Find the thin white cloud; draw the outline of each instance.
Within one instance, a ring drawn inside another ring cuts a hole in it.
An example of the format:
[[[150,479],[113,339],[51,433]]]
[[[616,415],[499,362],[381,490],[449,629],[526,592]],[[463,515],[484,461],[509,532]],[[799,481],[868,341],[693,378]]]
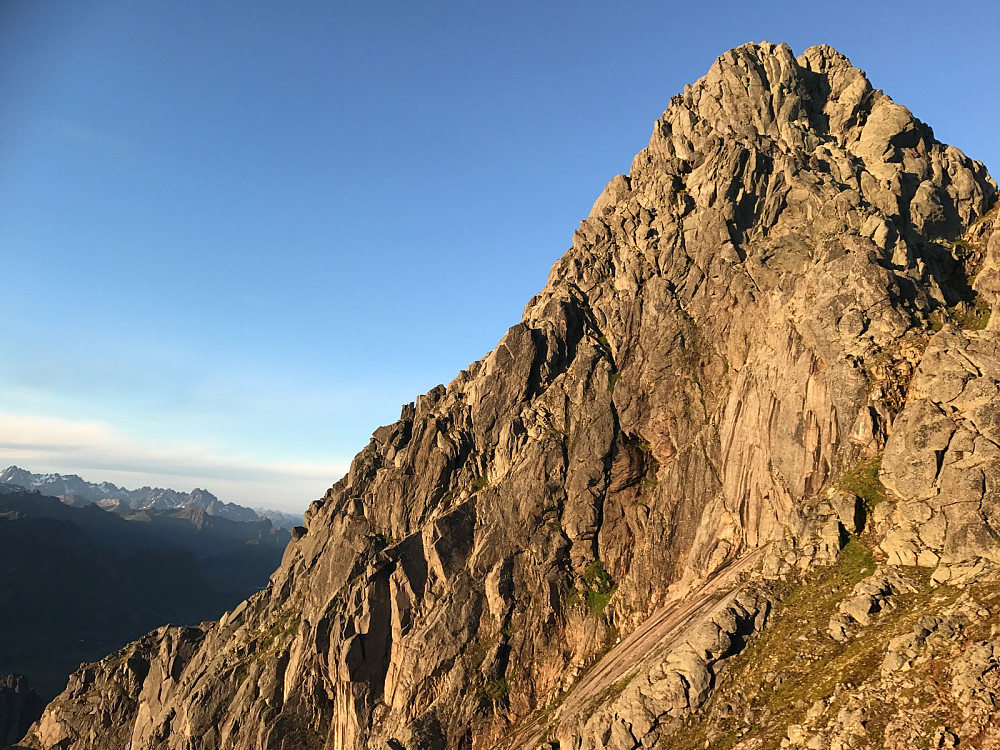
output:
[[[301,510],[344,474],[349,465],[348,461],[315,462],[263,461],[251,455],[226,453],[209,444],[136,438],[108,423],[19,414],[0,411],[0,466],[15,464],[34,472],[75,473],[90,481],[110,481],[132,488],[144,485],[161,486],[186,491],[198,486],[209,490],[224,500],[246,505]]]

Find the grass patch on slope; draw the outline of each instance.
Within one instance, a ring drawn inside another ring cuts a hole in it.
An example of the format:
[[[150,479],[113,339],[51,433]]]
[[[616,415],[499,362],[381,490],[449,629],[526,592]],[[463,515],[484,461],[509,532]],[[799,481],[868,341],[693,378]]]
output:
[[[921,614],[931,595],[929,572],[907,569],[907,576],[921,585],[918,593],[894,597],[898,610],[880,615],[858,637],[839,644],[827,635],[829,620],[857,583],[875,571],[876,563],[871,551],[857,538],[851,537],[833,566],[813,570],[796,583],[785,583],[765,629],[724,669],[704,710],[686,720],[683,727],[665,739],[661,746],[679,750],[727,750],[748,737],[759,738],[762,749],[778,749],[789,725],[801,722],[808,708],[817,700],[831,698],[838,684],[859,684],[878,671],[889,639],[906,628]],[[731,706],[730,718],[713,727],[704,718],[726,704]],[[869,736],[870,740],[885,728],[873,716]]]
[[[836,483],[838,488],[844,491],[855,495],[863,500],[869,512],[880,503],[887,499],[887,490],[879,478],[879,474],[881,467],[881,457],[875,457],[860,464],[850,471],[844,474]]]
[[[931,330],[935,332],[941,331],[946,323],[950,323],[963,330],[983,330],[987,327],[991,314],[991,309],[982,296],[974,293],[969,301],[953,306],[945,308],[940,308],[931,312],[928,319]]]

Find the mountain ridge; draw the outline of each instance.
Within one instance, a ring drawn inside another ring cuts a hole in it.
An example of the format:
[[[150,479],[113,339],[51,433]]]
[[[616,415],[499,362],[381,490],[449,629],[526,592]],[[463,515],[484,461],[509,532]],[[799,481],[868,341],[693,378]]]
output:
[[[210,514],[236,521],[253,521],[267,517],[276,522],[276,527],[291,528],[289,521],[294,515],[268,509],[256,510],[230,502],[224,502],[207,490],[196,488],[189,492],[181,492],[174,489],[145,486],[132,490],[107,482],[94,483],[83,479],[76,474],[64,475],[57,473],[36,474],[13,465],[0,472],[0,483],[8,483],[49,495],[62,497],[71,503],[88,502],[96,504],[104,509],[126,514],[133,511],[156,510],[169,510],[177,508],[203,508]]]
[[[714,692],[784,621],[783,609],[797,591],[824,590],[820,658],[836,659],[861,642],[871,623],[911,624],[880,617],[937,575],[938,586],[993,586],[997,560],[990,388],[997,320],[987,315],[1000,289],[1000,234],[994,231],[997,187],[981,164],[934,140],[932,132],[829,46],[811,47],[797,58],[786,45],[747,44],[720,56],[707,75],[674,97],[628,174],[611,179],[541,291],[489,355],[403,408],[399,422],[380,428],[322,500],[313,503],[268,587],[214,624],[159,630],[76,675],[24,741],[26,747],[275,748],[484,748],[488,746],[635,749],[697,736],[710,746],[752,748],[847,740],[858,735],[842,701],[847,677],[795,713],[747,702],[742,728],[713,709]],[[986,674],[1000,646],[987,642],[968,661],[958,707],[994,694]],[[619,680],[564,713],[587,670],[614,661]],[[615,641],[661,616],[673,624],[640,653],[623,656]],[[868,723],[889,746],[906,746],[909,726]],[[960,729],[965,738],[989,731],[986,715],[969,710]],[[753,562],[751,574],[714,590],[725,570]],[[815,583],[824,571],[843,571],[835,586]],[[702,596],[711,606],[670,619]]]

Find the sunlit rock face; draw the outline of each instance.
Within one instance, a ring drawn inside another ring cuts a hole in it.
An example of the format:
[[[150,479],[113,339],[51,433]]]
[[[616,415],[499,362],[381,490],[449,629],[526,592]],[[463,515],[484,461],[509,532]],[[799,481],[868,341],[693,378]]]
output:
[[[487,357],[404,408],[399,422],[378,429],[345,476],[311,507],[268,588],[217,622],[194,628],[164,628],[78,673],[25,740],[32,748],[407,748],[480,748],[557,739],[563,748],[631,748],[655,745],[707,700],[723,664],[765,623],[773,594],[765,582],[833,562],[848,533],[863,531],[854,504],[831,494],[840,476],[884,452],[889,490],[929,507],[917,520],[880,519],[886,534],[905,527],[923,540],[925,526],[945,517],[947,529],[914,549],[960,561],[985,556],[993,528],[992,469],[983,469],[975,489],[982,514],[939,509],[932,500],[953,482],[912,454],[944,450],[947,465],[993,466],[992,421],[985,415],[972,430],[954,415],[996,396],[964,397],[973,379],[995,376],[993,329],[964,334],[946,323],[921,360],[939,316],[972,308],[971,273],[994,262],[998,243],[952,243],[992,206],[997,188],[981,164],[934,140],[933,133],[830,47],[812,47],[797,58],[787,46],[764,44],[739,47],[719,57],[706,76],[673,98],[628,174],[612,178],[522,317]],[[743,559],[752,561],[757,582],[691,617],[682,641],[659,641],[660,658],[637,662],[630,687],[598,695],[593,710],[563,717],[544,732],[516,727],[578,681],[584,667],[670,602],[698,592]],[[906,398],[913,371],[922,393],[919,401]],[[946,442],[959,428],[972,450]],[[975,366],[954,353],[973,348]]]

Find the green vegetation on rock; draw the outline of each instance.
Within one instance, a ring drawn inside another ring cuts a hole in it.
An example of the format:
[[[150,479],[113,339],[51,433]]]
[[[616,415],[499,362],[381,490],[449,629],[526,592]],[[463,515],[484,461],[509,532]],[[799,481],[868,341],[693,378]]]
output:
[[[615,583],[605,568],[602,561],[598,559],[590,563],[584,572],[583,579],[586,589],[584,594],[588,610],[591,615],[597,616],[603,613],[615,588]]]
[[[972,293],[970,300],[949,307],[940,308],[930,313],[929,320],[930,327],[933,332],[941,331],[946,323],[950,323],[962,330],[983,330],[987,327],[991,314],[991,309],[982,296]]]
[[[838,488],[846,492],[852,493],[863,500],[869,513],[880,503],[887,499],[887,490],[879,478],[879,473],[881,469],[881,457],[876,457],[861,463],[841,477],[837,483]]]
[[[577,581],[577,586],[569,590],[565,602],[567,608],[571,608],[584,603],[587,611],[592,616],[600,616],[605,610],[616,587],[615,582],[605,568],[603,563],[599,558],[588,564],[583,574]]]
[[[917,591],[897,596],[892,609],[881,613],[861,636],[839,643],[825,634],[831,617],[860,581],[875,572],[876,562],[871,550],[855,537],[851,537],[832,566],[811,571],[798,581],[784,583],[766,629],[728,666],[702,714],[688,719],[680,731],[670,736],[668,746],[675,750],[728,750],[739,742],[753,739],[753,747],[768,750],[779,749],[787,727],[803,722],[807,711],[821,701],[832,716],[850,701],[851,689],[878,675],[888,640],[911,628],[935,596],[955,597],[954,590],[931,588],[928,571],[907,568],[906,575]],[[893,707],[887,707],[881,712],[872,712],[866,722],[868,747],[878,747]],[[740,726],[721,726],[705,719],[727,703],[742,722]]]
[[[508,697],[510,692],[510,687],[506,678],[499,678],[487,682],[484,688],[485,695],[495,702],[505,701]]]

